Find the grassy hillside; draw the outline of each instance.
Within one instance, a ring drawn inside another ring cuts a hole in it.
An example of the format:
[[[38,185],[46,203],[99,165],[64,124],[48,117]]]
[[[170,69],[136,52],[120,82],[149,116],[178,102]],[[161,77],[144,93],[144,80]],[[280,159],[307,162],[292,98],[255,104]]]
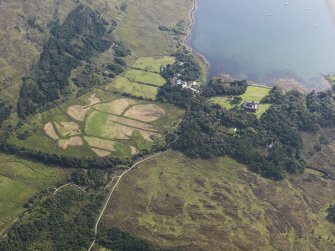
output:
[[[309,171],[302,175],[292,176],[282,182],[276,182],[262,178],[248,171],[246,167],[229,158],[221,158],[210,160],[193,160],[175,152],[170,152],[164,155],[146,162],[124,178],[110,201],[108,211],[103,219],[104,223],[109,226],[115,226],[164,247],[177,248],[181,250],[309,250],[331,250],[334,246],[334,226],[326,221],[325,212],[330,203],[334,202],[334,195],[335,182],[321,177],[320,173]]]
[[[40,192],[52,187],[64,179],[66,175],[58,168],[47,167],[37,163],[18,158],[13,155],[0,154],[0,222],[0,237],[2,232],[9,224],[13,223],[14,219],[24,210],[24,205],[35,195]]]
[[[176,0],[163,1],[157,0],[147,0],[145,1],[129,1],[127,13],[116,33],[120,40],[127,44],[134,53],[134,57],[149,56],[165,56],[175,52],[175,45],[184,38],[190,23],[190,20],[188,14],[192,8],[193,0],[186,0],[182,1]],[[164,26],[170,28],[174,28],[180,31],[182,35],[177,35],[174,33],[160,30],[158,26]]]
[[[50,33],[49,23],[59,19],[61,24],[70,12],[77,7],[80,2],[97,11],[109,22],[113,20],[120,20],[125,13],[124,11],[120,10],[120,6],[125,1],[119,0],[105,1],[101,0],[93,1],[84,0],[80,1],[73,0],[65,1],[48,0],[44,1],[28,1],[14,0],[12,1],[2,1],[0,4],[0,50],[1,54],[0,65],[0,98],[5,100],[15,107],[19,96],[19,91],[22,84],[21,78],[31,72],[33,66],[38,62],[44,43],[48,40]]]

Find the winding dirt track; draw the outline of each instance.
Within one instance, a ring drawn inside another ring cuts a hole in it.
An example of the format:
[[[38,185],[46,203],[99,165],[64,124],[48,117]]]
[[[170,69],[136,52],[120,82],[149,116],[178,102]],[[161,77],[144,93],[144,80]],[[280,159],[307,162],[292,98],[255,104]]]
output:
[[[161,152],[154,155],[150,156],[135,163],[135,164],[125,171],[119,176],[114,177],[113,179],[118,177],[117,181],[110,192],[106,201],[98,218],[95,225],[94,230],[94,235],[95,237],[90,246],[88,250],[89,251],[92,249],[95,243],[97,234],[98,232],[98,226],[103,215],[112,196],[112,195],[117,187],[123,176],[125,175],[132,170],[138,165],[141,163],[158,156],[163,154],[166,152]],[[111,181],[110,186],[112,183]]]

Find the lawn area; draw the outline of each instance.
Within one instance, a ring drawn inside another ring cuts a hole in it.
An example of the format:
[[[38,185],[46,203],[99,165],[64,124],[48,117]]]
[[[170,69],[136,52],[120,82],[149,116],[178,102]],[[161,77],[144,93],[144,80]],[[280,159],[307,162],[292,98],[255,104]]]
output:
[[[242,102],[240,104],[236,105],[232,105],[228,97],[222,96],[218,97],[214,97],[210,99],[212,103],[220,105],[221,107],[226,109],[230,109],[236,106],[240,107],[243,102],[248,101],[254,101],[258,103],[266,96],[267,96],[271,89],[266,87],[250,86],[248,86],[246,92],[239,96],[242,98]],[[260,118],[263,113],[270,107],[270,104],[259,104],[259,108],[257,112],[255,113],[258,118]]]
[[[250,86],[248,86],[246,92],[240,97],[245,101],[254,101],[259,103],[265,96],[267,96],[271,89],[266,87]]]
[[[41,164],[21,159],[11,155],[0,154],[0,202],[0,233],[24,210],[23,205],[29,201],[34,195],[53,186],[60,181],[65,178],[65,174],[58,168],[47,167]]]
[[[174,57],[170,57],[167,56],[159,58],[149,57],[142,57],[136,60],[135,64],[131,67],[153,72],[160,73],[160,67],[164,65],[171,64],[172,64],[175,62],[175,58]]]
[[[125,77],[132,81],[140,83],[143,83],[157,86],[159,87],[164,85],[165,83],[166,85],[166,81],[160,74],[147,71],[143,70],[131,69],[126,72]]]
[[[218,158],[207,160],[188,158],[178,152],[169,152],[163,155],[147,161],[141,164],[131,172],[124,176],[111,199],[106,212],[102,220],[105,225],[118,227],[147,240],[163,248],[172,249],[180,247],[186,250],[250,250],[309,250],[313,247],[328,251],[335,239],[333,233],[334,226],[326,221],[324,212],[329,202],[334,200],[335,193],[333,181],[309,174],[292,177],[288,180],[278,182],[265,179],[247,170],[245,166],[228,157]],[[281,207],[277,205],[291,205]],[[321,239],[315,239],[320,235]]]
[[[140,84],[129,81],[127,78],[123,77],[117,77],[109,86],[108,84],[109,89],[115,89],[121,93],[125,93],[130,94],[137,97],[147,98],[148,99],[155,100],[158,93],[158,88],[156,87]]]

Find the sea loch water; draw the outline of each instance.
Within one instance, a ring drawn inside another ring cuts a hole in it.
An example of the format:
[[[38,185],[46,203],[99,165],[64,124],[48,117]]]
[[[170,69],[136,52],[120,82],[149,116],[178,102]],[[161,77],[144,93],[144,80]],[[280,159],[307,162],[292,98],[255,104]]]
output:
[[[307,87],[312,88],[320,86],[321,82],[321,74],[335,73],[335,18],[331,7],[335,5],[335,0],[208,0],[197,0],[198,9],[195,14],[195,21],[190,42],[191,46],[206,57],[210,64],[210,76],[221,73],[227,73],[235,77],[266,83],[271,83],[280,78],[295,79]]]

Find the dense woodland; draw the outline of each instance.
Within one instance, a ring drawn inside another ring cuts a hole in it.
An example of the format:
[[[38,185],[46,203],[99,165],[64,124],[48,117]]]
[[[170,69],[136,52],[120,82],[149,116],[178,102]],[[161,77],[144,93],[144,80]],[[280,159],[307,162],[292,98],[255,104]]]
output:
[[[156,248],[151,244],[147,241],[134,236],[117,228],[112,228],[108,229],[102,229],[102,230],[99,234],[97,239],[97,243],[101,246],[102,246],[111,250],[130,251],[172,251],[172,249],[160,249]]]
[[[103,200],[103,196],[92,193],[86,193],[74,188],[69,189],[67,188],[48,198],[41,202],[35,210],[23,219],[24,220],[12,229],[5,240],[0,243],[0,250],[22,251],[27,250],[57,250],[61,251],[86,250],[90,245],[93,239],[93,228],[95,221]]]
[[[327,210],[327,217],[326,217],[328,221],[334,224],[335,224],[335,205],[331,205]]]
[[[248,86],[246,81],[245,80],[241,81],[226,81],[221,78],[212,78],[214,79],[210,80],[205,89],[203,90],[202,95],[206,97],[211,97],[225,95],[239,95],[243,94],[246,90]]]
[[[12,107],[6,103],[0,100],[0,125],[1,127],[2,122],[6,120],[10,115],[12,110]]]
[[[194,98],[194,94],[191,90],[182,88],[182,86],[169,83],[161,87],[158,94],[157,99],[162,102],[166,102],[171,103],[177,106],[185,109],[186,108],[190,105],[190,101]]]
[[[167,79],[178,78],[183,81],[195,81],[199,80],[201,73],[201,69],[199,64],[195,59],[193,55],[190,51],[185,48],[183,48],[173,55],[176,59],[175,63],[171,65],[166,65],[166,67],[161,70],[161,75],[165,78]]]
[[[285,177],[285,172],[296,173],[304,170],[305,164],[301,154],[302,150],[302,140],[299,134],[300,131],[314,132],[323,127],[335,127],[335,97],[332,91],[317,93],[313,92],[306,96],[296,91],[290,91],[284,95],[278,88],[273,88],[269,94],[262,102],[273,104],[264,115],[258,120],[254,114],[248,113],[236,107],[230,110],[223,109],[219,106],[211,104],[205,98],[194,97],[189,104],[186,114],[180,125],[178,133],[170,138],[175,139],[172,144],[174,148],[183,152],[192,157],[209,157],[229,155],[248,165],[251,170],[261,174],[266,177],[278,180]]]
[[[56,22],[52,24],[50,37],[48,41],[44,46],[39,62],[32,76],[23,78],[23,85],[21,89],[18,105],[18,112],[21,117],[35,113],[37,109],[46,104],[59,98],[63,95],[68,93],[68,81],[72,70],[78,67],[82,61],[86,61],[96,54],[106,51],[112,44],[112,40],[106,28],[107,23],[95,12],[85,6],[81,5],[70,13],[63,24]]]

